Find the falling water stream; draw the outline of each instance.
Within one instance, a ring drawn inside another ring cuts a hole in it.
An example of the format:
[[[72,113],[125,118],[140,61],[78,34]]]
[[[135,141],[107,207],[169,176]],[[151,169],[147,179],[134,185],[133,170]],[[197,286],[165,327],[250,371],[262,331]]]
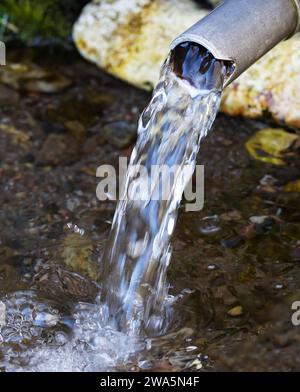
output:
[[[54,371],[58,370],[77,371],[96,371],[109,369],[128,359],[132,353],[145,348],[145,336],[159,335],[167,331],[172,318],[172,300],[168,294],[168,286],[166,274],[171,255],[170,239],[174,230],[183,192],[194,171],[201,140],[206,136],[211,127],[219,108],[222,89],[228,70],[226,64],[217,60],[206,50],[195,44],[182,44],[173,50],[162,68],[161,77],[150,103],[140,118],[137,143],[132,155],[121,198],[117,207],[109,240],[102,258],[102,271],[99,294],[94,304],[78,303],[68,316],[54,307],[52,303],[41,303],[34,292],[17,292],[2,298],[2,302],[7,308],[7,323],[0,331],[2,346],[1,367],[8,371]],[[158,172],[163,167],[171,170],[168,187],[164,187],[166,179],[160,175],[149,175],[154,168]],[[45,335],[43,328],[53,328],[57,328],[50,338]],[[67,327],[72,329],[71,338],[66,332]]]
[[[201,140],[206,136],[211,127],[219,108],[222,88],[227,69],[225,64],[217,60],[206,50],[195,44],[182,44],[175,49],[166,61],[162,69],[160,80],[154,92],[152,100],[141,116],[138,129],[138,140],[132,155],[125,183],[122,200],[118,204],[114,219],[110,239],[103,258],[104,274],[104,283],[102,299],[107,306],[112,319],[120,323],[121,328],[137,334],[144,328],[152,332],[160,332],[167,327],[168,317],[168,309],[165,302],[168,290],[166,279],[166,272],[171,256],[170,239],[175,227],[178,210],[184,190],[194,171]],[[157,175],[163,168],[167,169],[169,183],[164,175]]]

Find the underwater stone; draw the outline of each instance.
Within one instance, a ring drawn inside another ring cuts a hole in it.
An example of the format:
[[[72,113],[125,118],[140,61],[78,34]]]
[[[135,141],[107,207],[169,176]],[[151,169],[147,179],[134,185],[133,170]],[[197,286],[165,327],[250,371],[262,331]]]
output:
[[[167,56],[171,41],[179,34],[206,15],[208,11],[200,8],[198,4],[190,0],[183,1],[171,0],[135,0],[128,2],[124,0],[102,1],[96,0],[85,7],[73,30],[74,41],[82,55],[111,74],[136,86],[150,91],[158,80],[161,66]],[[278,122],[283,122],[300,129],[300,64],[300,36],[299,34],[289,40],[282,42],[261,59],[225,90],[221,107],[222,112],[235,116],[240,115],[253,118],[261,117],[267,112]]]
[[[34,277],[32,288],[49,299],[89,302],[94,300],[99,290],[95,283],[88,279],[76,273],[73,273],[63,268],[60,265],[52,263],[54,264],[44,266]]]
[[[41,150],[37,153],[36,162],[39,165],[44,166],[51,165],[55,166],[62,165],[66,165],[71,163],[77,159],[79,152],[79,144],[77,140],[72,136],[67,134],[55,134],[53,133],[48,136],[42,145]]]
[[[93,253],[93,245],[87,236],[83,236],[77,233],[73,233],[68,235],[64,238],[63,244],[62,255],[63,261],[68,270],[78,273],[92,280],[96,280],[98,275],[98,267],[95,260],[92,259]]]
[[[1,67],[0,72],[0,82],[7,86],[16,90],[33,93],[38,93],[51,94],[60,92],[69,87],[73,83],[70,79],[61,74],[47,71],[34,64],[28,63],[11,63],[5,67]]]
[[[244,243],[244,239],[243,236],[238,235],[238,236],[233,237],[229,239],[225,239],[221,240],[221,244],[224,248],[233,249],[237,248],[243,244]]]
[[[2,108],[4,106],[17,105],[19,101],[19,96],[18,92],[17,92],[12,89],[5,87],[7,86],[1,85],[0,86],[0,104]]]
[[[116,122],[109,123],[103,126],[102,130],[101,128],[102,135],[107,142],[120,149],[126,148],[134,141],[136,137],[136,133],[137,125],[134,123],[130,123],[126,121],[114,121]]]

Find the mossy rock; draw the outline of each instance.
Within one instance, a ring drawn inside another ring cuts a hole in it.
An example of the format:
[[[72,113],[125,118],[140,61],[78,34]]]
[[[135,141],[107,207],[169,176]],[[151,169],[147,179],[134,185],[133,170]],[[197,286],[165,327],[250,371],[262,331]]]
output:
[[[87,0],[1,0],[0,5],[0,22],[2,15],[3,21],[8,20],[8,24],[3,22],[0,26],[0,35],[2,31],[5,40],[15,36],[29,44],[36,39],[43,40],[59,40],[64,41],[68,39],[74,22],[83,7],[87,2]]]

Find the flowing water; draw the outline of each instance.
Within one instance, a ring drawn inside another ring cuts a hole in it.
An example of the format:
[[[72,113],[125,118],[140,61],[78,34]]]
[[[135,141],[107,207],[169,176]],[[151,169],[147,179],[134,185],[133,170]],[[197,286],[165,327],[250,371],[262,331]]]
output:
[[[94,304],[84,303],[60,305],[38,298],[34,291],[19,291],[3,297],[0,304],[7,309],[6,324],[0,328],[2,347],[1,368],[7,371],[54,371],[58,370],[75,371],[95,371],[111,369],[129,360],[132,353],[149,350],[149,343],[145,336],[161,335],[167,332],[172,322],[172,308],[177,299],[168,294],[168,286],[166,274],[171,255],[170,239],[174,230],[183,192],[194,171],[201,140],[206,136],[218,112],[223,84],[228,70],[225,64],[214,59],[212,55],[199,46],[184,44],[174,50],[163,66],[160,80],[154,92],[152,100],[141,116],[138,132],[138,140],[132,155],[122,194],[114,217],[111,234],[102,259],[103,270],[97,298]],[[164,187],[165,177],[150,174],[152,169],[159,170],[163,167],[171,170],[168,187]]]
[[[143,329],[159,334],[167,328],[170,310],[165,301],[168,291],[168,285],[166,279],[166,271],[170,261],[171,251],[170,239],[175,227],[178,210],[184,190],[194,171],[201,140],[208,134],[219,108],[222,88],[227,69],[225,64],[214,59],[212,55],[198,45],[190,44],[182,44],[173,51],[163,66],[160,80],[154,92],[152,100],[141,116],[138,131],[138,140],[132,155],[121,200],[117,206],[110,239],[103,258],[104,272],[104,285],[101,300],[107,305],[111,318],[121,325],[121,329],[137,334]],[[168,177],[156,174],[163,172],[162,168],[167,169]]]

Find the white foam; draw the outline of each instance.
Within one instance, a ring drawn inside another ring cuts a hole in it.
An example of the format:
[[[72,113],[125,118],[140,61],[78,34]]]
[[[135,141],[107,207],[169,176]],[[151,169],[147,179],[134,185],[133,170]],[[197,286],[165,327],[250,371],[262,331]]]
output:
[[[38,301],[36,295],[31,291],[15,293],[3,299],[3,303],[8,306],[9,319],[7,324],[0,329],[2,340],[0,347],[3,357],[0,366],[9,372],[94,372],[114,370],[120,365],[124,365],[131,355],[143,348],[143,344],[137,339],[115,330],[111,326],[106,324],[105,309],[98,304],[79,303],[75,308],[74,314],[69,319],[74,326],[65,333],[66,327],[62,322],[64,316],[45,303]]]

